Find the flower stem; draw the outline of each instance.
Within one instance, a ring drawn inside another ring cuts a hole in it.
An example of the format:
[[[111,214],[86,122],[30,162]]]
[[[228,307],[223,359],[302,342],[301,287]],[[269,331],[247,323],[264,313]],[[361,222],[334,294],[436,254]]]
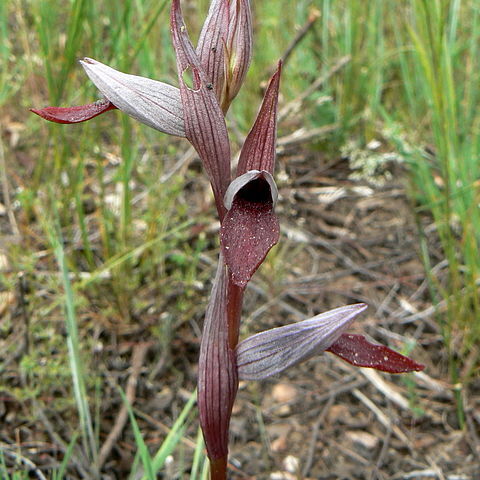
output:
[[[228,337],[230,349],[234,350],[238,343],[240,322],[243,302],[244,288],[233,283],[231,275],[229,277],[227,295],[227,308],[228,330]]]
[[[227,457],[224,457],[216,459],[210,459],[210,480],[227,480]]]

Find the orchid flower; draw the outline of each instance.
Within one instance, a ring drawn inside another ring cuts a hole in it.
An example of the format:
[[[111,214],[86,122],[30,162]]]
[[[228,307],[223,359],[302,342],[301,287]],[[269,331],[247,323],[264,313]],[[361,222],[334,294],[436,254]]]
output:
[[[60,123],[76,123],[91,119],[112,109],[117,109],[161,132],[187,138],[197,151],[212,187],[216,208],[221,223],[219,263],[206,313],[199,358],[198,401],[200,421],[210,462],[212,480],[226,480],[227,470],[229,424],[239,380],[261,380],[327,350],[355,366],[369,367],[392,373],[400,373],[423,369],[422,365],[383,346],[371,344],[362,336],[345,333],[354,318],[366,308],[365,304],[349,305],[332,310],[303,321],[258,333],[239,343],[239,330],[244,291],[249,281],[279,237],[279,222],[274,210],[279,195],[274,179],[277,109],[281,70],[280,62],[267,88],[255,122],[242,147],[235,176],[231,178],[231,154],[225,114],[242,85],[251,60],[252,22],[249,0],[212,0],[196,49],[191,44],[180,8],[180,0],[172,0],[170,23],[177,64],[179,87],[120,72],[95,60],[86,58],[80,62],[86,73],[104,96],[103,100],[88,105],[64,108],[52,107],[32,111],[48,120]]]

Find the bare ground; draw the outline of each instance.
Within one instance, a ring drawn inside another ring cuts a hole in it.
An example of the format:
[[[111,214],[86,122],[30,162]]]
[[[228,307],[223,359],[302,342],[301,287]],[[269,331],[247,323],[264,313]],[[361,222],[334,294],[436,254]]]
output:
[[[454,400],[454,386],[449,383],[447,360],[419,254],[416,220],[429,224],[429,218],[415,219],[404,188],[402,171],[392,167],[394,180],[379,188],[349,179],[348,161],[340,159],[327,165],[316,153],[305,153],[279,158],[281,242],[247,289],[243,335],[301,319],[330,308],[359,301],[368,303],[370,308],[354,325],[353,330],[410,355],[427,366],[423,372],[405,376],[382,375],[367,369],[356,369],[327,353],[262,383],[244,383],[240,387],[231,425],[231,479],[399,479],[480,480],[480,379],[474,379],[461,391],[466,411],[466,426],[460,430]],[[125,479],[135,455],[135,442],[128,421],[123,427],[120,412],[122,404],[115,386],[121,385],[134,401],[140,427],[151,450],[156,451],[194,388],[202,318],[210,287],[209,279],[216,260],[215,223],[192,229],[191,236],[205,231],[210,247],[201,257],[198,285],[192,291],[182,320],[174,323],[164,342],[151,335],[152,329],[166,319],[170,307],[184,294],[185,285],[145,284],[137,294],[146,307],[126,319],[113,318],[103,311],[101,289],[79,308],[83,334],[94,337],[89,354],[95,369],[101,374],[100,443],[105,445],[109,433],[117,427],[119,435],[105,459],[104,479]],[[47,473],[61,458],[77,422],[72,404],[61,404],[70,383],[67,367],[58,369],[58,382],[42,392],[36,401],[24,393],[32,379],[22,375],[20,365],[28,350],[44,344],[42,340],[29,337],[30,315],[33,322],[49,302],[48,288],[42,289],[42,274],[24,283],[15,271],[9,275],[16,288],[3,291],[0,324],[0,360],[3,364],[0,386],[0,443],[10,447],[7,465],[22,457],[30,462],[32,479],[37,477],[35,468]],[[190,465],[197,425],[194,420],[163,478],[175,478],[182,465]],[[56,332],[63,330],[62,309],[55,308],[42,321]],[[430,240],[435,275],[443,276],[445,267],[433,236]],[[58,354],[54,347],[42,355],[45,369],[53,364]],[[78,468],[72,468],[68,478],[82,478]],[[9,233],[3,216],[3,239]],[[23,232],[28,236],[27,219],[23,219]],[[199,195],[198,186],[191,194]]]

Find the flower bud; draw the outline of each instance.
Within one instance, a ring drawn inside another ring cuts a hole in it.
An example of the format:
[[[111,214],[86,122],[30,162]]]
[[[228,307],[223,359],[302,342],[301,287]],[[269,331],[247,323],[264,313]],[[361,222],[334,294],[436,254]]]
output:
[[[222,94],[221,102],[221,106],[224,113],[227,111],[232,101],[238,93],[243,83],[250,64],[252,53],[252,22],[250,0],[230,0],[230,19],[226,44],[225,67],[225,82]]]

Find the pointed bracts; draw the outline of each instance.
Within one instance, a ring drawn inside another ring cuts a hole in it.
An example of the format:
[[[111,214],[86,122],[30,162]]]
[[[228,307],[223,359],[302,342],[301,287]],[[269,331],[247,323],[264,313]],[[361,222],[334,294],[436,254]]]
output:
[[[278,69],[271,79],[253,127],[247,137],[241,153],[237,170],[237,178],[230,184],[224,199],[225,205],[228,211],[221,227],[221,244],[226,262],[231,272],[234,283],[244,288],[271,248],[279,241],[279,223],[274,208],[279,194],[272,175],[275,163],[276,117],[281,65],[280,63]]]
[[[238,380],[234,350],[230,349],[228,339],[227,302],[228,275],[222,258],[220,257],[209,304],[207,308],[200,351],[198,389],[198,405],[201,425],[208,453],[211,460],[226,458],[228,451],[228,437],[230,417],[238,385]]]
[[[201,159],[211,183],[219,216],[222,220],[225,213],[223,202],[223,197],[230,182],[230,146],[224,117],[212,88],[189,39],[180,8],[179,0],[173,0],[171,12],[171,31],[176,54],[181,97],[184,112],[185,130],[187,138],[195,148]],[[191,80],[191,86],[187,82]]]

